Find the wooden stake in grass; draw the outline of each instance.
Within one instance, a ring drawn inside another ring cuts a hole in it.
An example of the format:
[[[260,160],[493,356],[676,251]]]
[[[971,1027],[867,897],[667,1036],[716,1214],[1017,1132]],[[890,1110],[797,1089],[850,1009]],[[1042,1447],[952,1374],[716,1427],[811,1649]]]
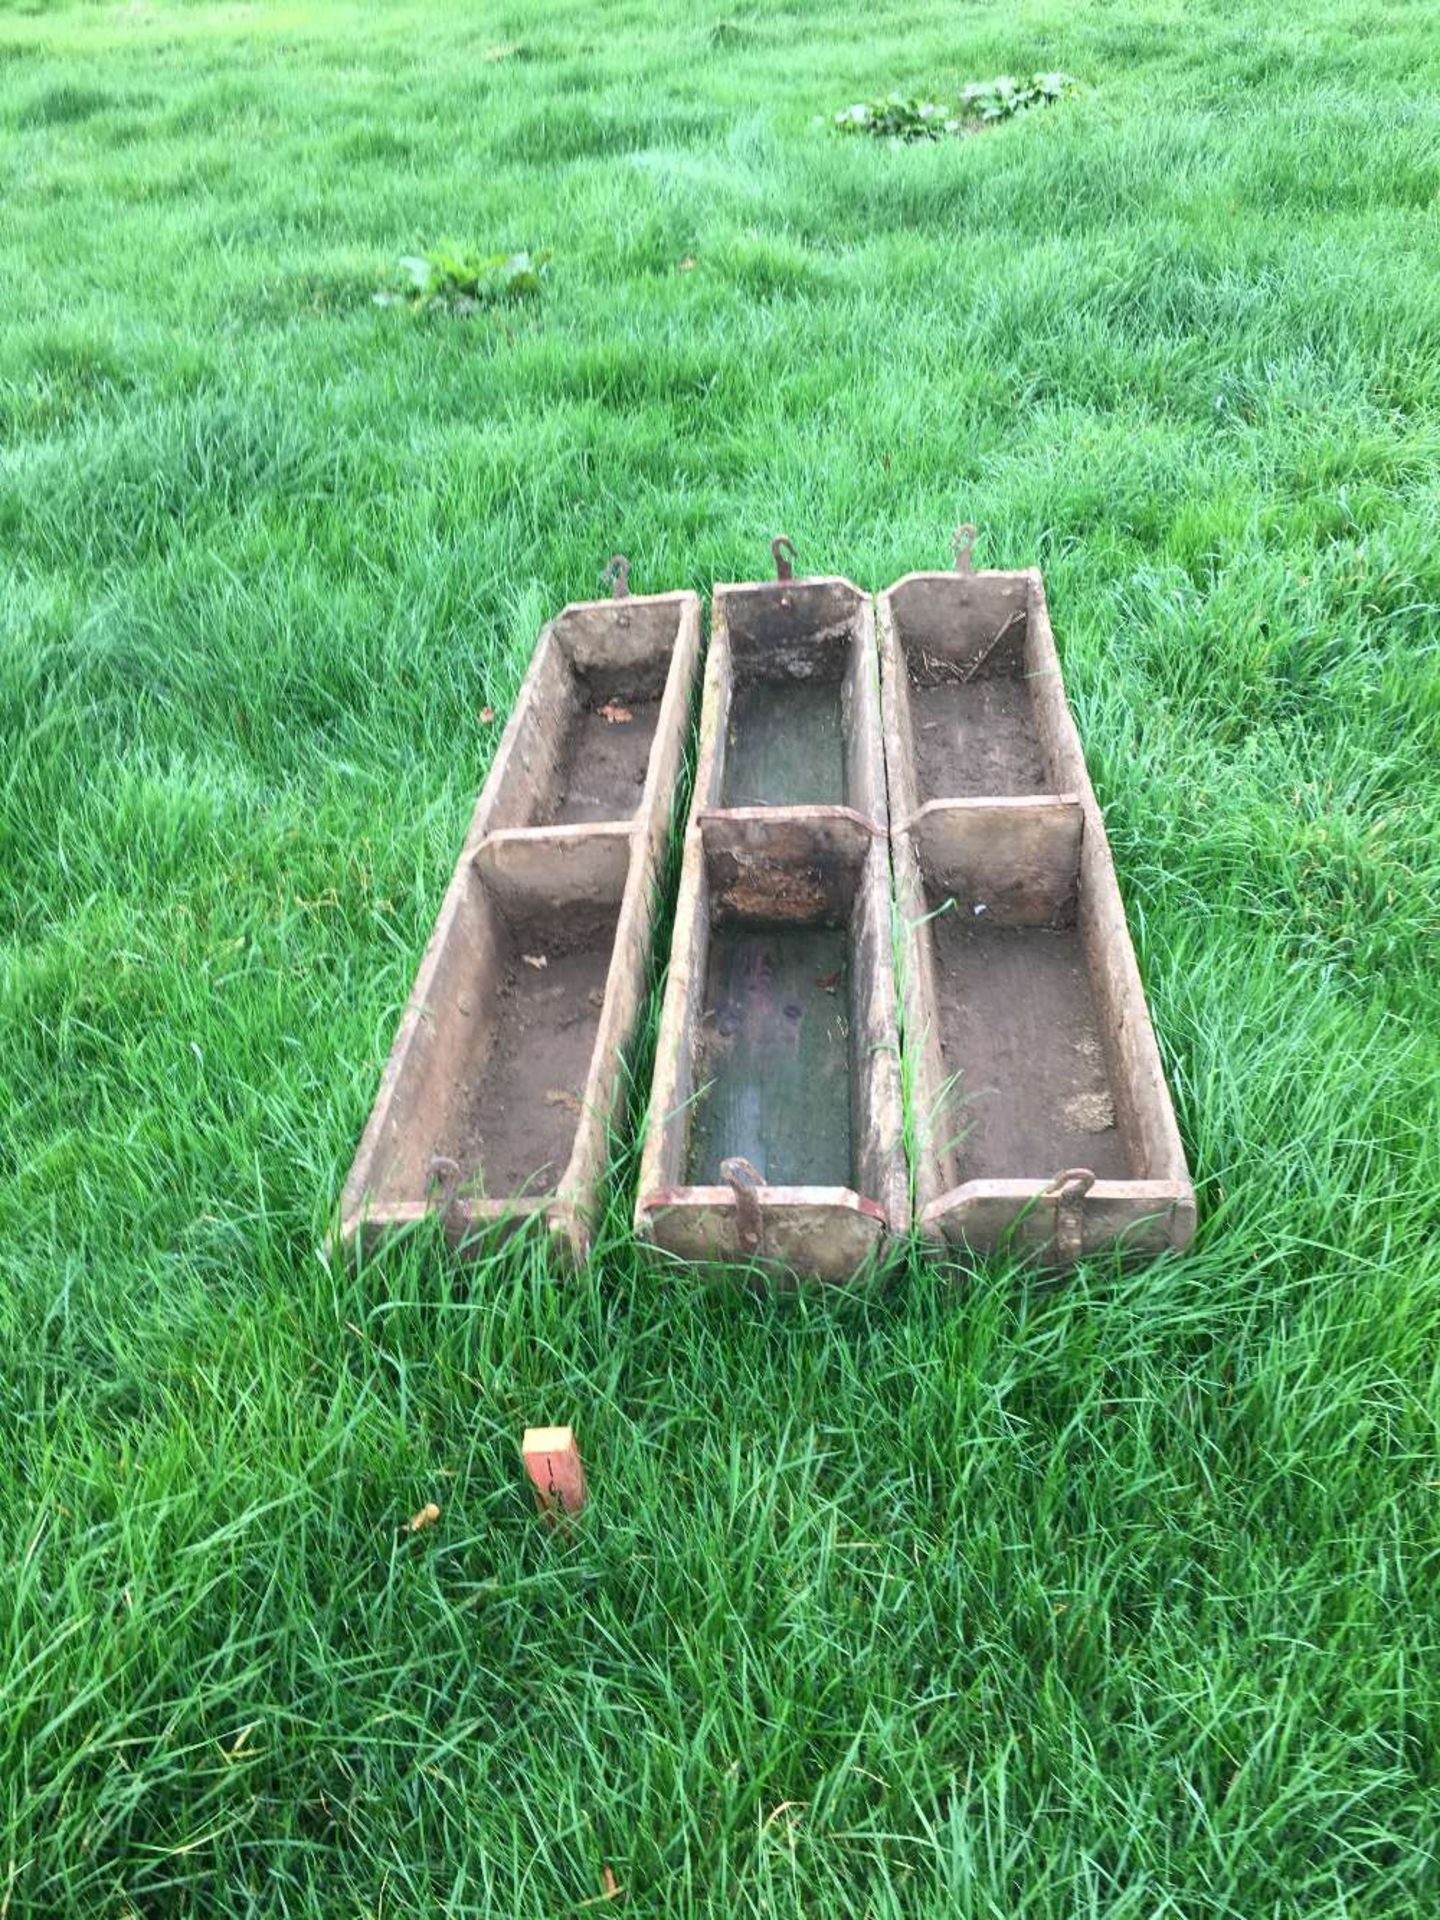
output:
[[[585,1475],[572,1427],[527,1428],[522,1441],[522,1455],[527,1473],[535,1489],[540,1513],[553,1520],[562,1513],[574,1515],[581,1511],[586,1501]]]

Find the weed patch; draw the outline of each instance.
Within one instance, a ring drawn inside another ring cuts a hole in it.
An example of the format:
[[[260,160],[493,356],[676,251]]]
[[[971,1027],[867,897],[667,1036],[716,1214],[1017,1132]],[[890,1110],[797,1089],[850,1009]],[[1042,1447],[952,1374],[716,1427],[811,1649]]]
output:
[[[482,256],[472,249],[440,249],[423,255],[402,257],[397,265],[406,282],[405,291],[381,289],[373,296],[377,305],[409,304],[415,307],[442,310],[462,318],[487,307],[510,305],[539,297],[552,257],[549,251],[505,253]]]
[[[838,131],[906,144],[961,136],[1025,113],[1033,107],[1051,105],[1077,95],[1082,87],[1072,76],[1059,72],[1037,73],[1022,81],[1006,74],[964,86],[956,106],[893,92],[882,99],[859,102],[834,114],[832,123]]]

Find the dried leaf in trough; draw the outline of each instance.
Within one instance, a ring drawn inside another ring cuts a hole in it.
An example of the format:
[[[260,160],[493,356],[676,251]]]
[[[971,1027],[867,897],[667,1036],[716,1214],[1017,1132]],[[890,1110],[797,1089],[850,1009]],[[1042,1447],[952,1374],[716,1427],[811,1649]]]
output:
[[[548,965],[548,957],[542,954],[534,955],[526,953],[521,956],[525,965],[537,970],[544,970]]]
[[[610,725],[629,723],[634,717],[630,710],[618,702],[608,701],[598,709],[600,716]]]
[[[432,1502],[420,1509],[406,1524],[405,1531],[412,1534],[420,1532],[436,1524],[440,1517],[440,1507]]]
[[[563,1107],[578,1117],[582,1112],[582,1102],[575,1093],[567,1089],[551,1088],[546,1091],[544,1098],[546,1105]]]

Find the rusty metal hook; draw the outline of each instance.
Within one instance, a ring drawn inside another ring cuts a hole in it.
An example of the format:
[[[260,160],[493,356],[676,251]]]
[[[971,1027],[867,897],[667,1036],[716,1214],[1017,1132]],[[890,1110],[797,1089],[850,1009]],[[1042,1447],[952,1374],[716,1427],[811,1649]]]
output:
[[[771,551],[776,569],[776,577],[778,582],[789,582],[794,578],[792,561],[796,556],[796,550],[793,542],[787,535],[781,534],[771,540]]]
[[[443,1215],[448,1215],[457,1198],[462,1171],[458,1162],[452,1158],[438,1154],[431,1157],[427,1167],[427,1174],[430,1191],[427,1197]]]
[[[952,541],[952,548],[954,559],[954,570],[959,573],[966,574],[973,572],[973,551],[977,534],[977,527],[972,523],[963,523],[955,529]]]
[[[608,559],[601,576],[602,584],[610,588],[612,598],[618,600],[627,598],[629,594],[629,574],[630,564],[627,556],[617,553]]]
[[[732,1157],[721,1162],[720,1174],[733,1193],[737,1218],[737,1233],[742,1252],[753,1254],[760,1249],[762,1237],[762,1220],[758,1195],[764,1179],[752,1163],[742,1157]]]

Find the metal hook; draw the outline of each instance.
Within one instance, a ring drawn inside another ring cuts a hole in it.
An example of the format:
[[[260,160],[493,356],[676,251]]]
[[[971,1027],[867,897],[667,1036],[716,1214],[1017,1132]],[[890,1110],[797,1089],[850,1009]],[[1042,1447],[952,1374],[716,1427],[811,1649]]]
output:
[[[742,1157],[732,1157],[721,1162],[720,1174],[733,1193],[737,1218],[737,1230],[740,1247],[745,1253],[755,1253],[760,1247],[762,1235],[762,1221],[758,1195],[764,1178],[750,1162]]]
[[[602,584],[610,587],[612,598],[618,600],[627,598],[629,594],[629,559],[623,553],[610,556],[601,575]]]
[[[963,523],[955,529],[952,544],[955,571],[964,574],[973,573],[973,550],[977,534],[976,526],[972,523]]]
[[[794,543],[787,535],[782,534],[776,536],[770,543],[778,582],[788,582],[794,579],[792,562],[796,554]]]

